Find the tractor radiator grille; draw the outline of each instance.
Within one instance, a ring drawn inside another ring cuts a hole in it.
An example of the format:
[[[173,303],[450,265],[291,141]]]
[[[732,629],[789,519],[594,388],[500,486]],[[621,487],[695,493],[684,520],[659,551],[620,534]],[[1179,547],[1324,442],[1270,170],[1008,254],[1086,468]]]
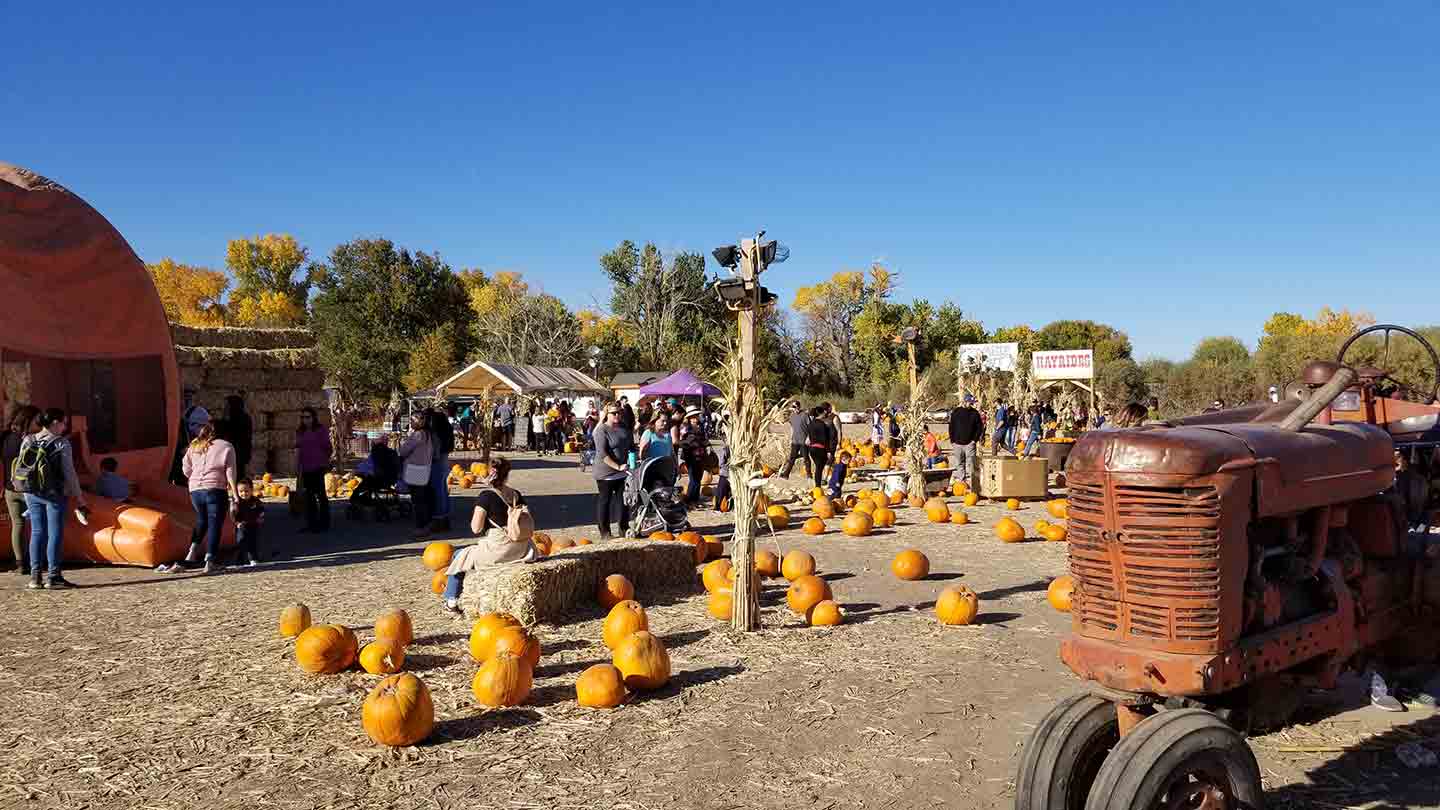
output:
[[[1069,497],[1070,569],[1076,581],[1075,619],[1082,634],[1137,643],[1145,641],[1156,647],[1178,645],[1188,649],[1218,642],[1220,583],[1220,498],[1214,487],[1168,488],[1072,482]]]

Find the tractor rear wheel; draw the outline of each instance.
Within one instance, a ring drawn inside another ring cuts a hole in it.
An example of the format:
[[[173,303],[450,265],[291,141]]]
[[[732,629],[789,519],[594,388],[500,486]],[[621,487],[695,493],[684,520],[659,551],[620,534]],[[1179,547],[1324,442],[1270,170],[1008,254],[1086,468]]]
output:
[[[1113,750],[1093,782],[1085,810],[1244,810],[1263,807],[1264,800],[1258,764],[1242,736],[1211,713],[1202,709],[1181,709],[1161,712],[1139,723]]]
[[[1021,756],[1016,783],[1015,810],[1083,810],[1092,783],[1111,749],[1116,745],[1120,738],[1115,704],[1089,694],[1080,694],[1067,699],[1056,705],[1040,722],[1027,740]]]

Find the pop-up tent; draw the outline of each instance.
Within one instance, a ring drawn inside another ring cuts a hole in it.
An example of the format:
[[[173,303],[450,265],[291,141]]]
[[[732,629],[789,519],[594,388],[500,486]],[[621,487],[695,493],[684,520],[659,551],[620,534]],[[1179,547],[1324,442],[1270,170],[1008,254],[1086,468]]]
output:
[[[521,395],[553,394],[600,395],[608,393],[608,389],[587,375],[577,370],[568,368],[495,364],[477,361],[434,387],[438,397],[455,396],[478,396],[488,392],[495,393],[506,390]]]
[[[662,379],[641,388],[639,393],[643,396],[679,396],[716,397],[723,395],[721,389],[698,378],[688,369],[682,369]]]

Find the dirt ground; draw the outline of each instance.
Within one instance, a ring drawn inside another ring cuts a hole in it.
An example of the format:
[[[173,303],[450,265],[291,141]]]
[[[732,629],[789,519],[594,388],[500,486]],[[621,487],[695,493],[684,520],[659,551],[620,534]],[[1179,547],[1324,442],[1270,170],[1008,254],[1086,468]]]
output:
[[[283,559],[210,577],[161,575],[143,570],[89,566],[66,574],[82,588],[65,593],[26,592],[16,574],[0,579],[4,634],[0,661],[0,806],[92,808],[316,808],[423,807],[512,808],[1009,808],[1016,756],[1029,729],[1058,700],[1082,686],[1057,660],[1058,643],[1070,622],[1046,604],[1045,586],[1066,567],[1064,543],[1001,544],[988,530],[1003,508],[984,504],[970,510],[972,526],[928,525],[916,509],[900,509],[900,526],[865,538],[801,534],[799,520],[763,547],[810,550],[849,615],[839,628],[808,629],[784,607],[782,584],[767,585],[762,633],[740,637],[706,615],[702,590],[638,594],[672,656],[675,674],[669,687],[609,711],[585,710],[574,704],[573,679],[585,666],[606,660],[598,609],[579,612],[568,625],[539,628],[545,651],[530,701],[517,709],[477,708],[468,687],[477,667],[466,653],[468,623],[441,610],[407,526],[349,522],[337,505],[333,532],[318,540],[302,534],[279,503],[270,505],[267,541]],[[1429,710],[1388,716],[1362,707],[1354,689],[1316,704],[1289,731],[1254,739],[1271,808],[1440,806],[1440,770],[1408,770],[1392,753],[1398,743],[1432,738],[1440,729]],[[365,642],[373,616],[392,606],[409,610],[417,628],[406,666],[427,681],[436,702],[437,728],[431,739],[417,748],[389,750],[371,744],[360,726],[360,704],[378,677],[352,671],[335,676],[305,676],[274,627],[282,605],[306,602],[320,621],[351,625]],[[592,537],[593,484],[573,460],[518,455],[513,481],[551,533]],[[930,609],[940,589],[963,582],[981,595],[982,615],[974,627],[941,628]],[[889,574],[889,559],[907,546],[922,549],[933,562],[929,580],[903,583]],[[723,534],[727,515],[696,513],[697,526]],[[1017,516],[1028,527],[1045,512],[1032,502]],[[468,498],[457,493],[455,515],[469,515]]]

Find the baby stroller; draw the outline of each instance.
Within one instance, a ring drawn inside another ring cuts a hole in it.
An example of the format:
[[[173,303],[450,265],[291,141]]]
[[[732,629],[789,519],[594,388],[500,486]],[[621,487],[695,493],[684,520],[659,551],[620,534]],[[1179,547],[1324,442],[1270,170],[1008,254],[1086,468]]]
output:
[[[689,529],[688,511],[683,499],[683,491],[674,485],[679,471],[674,458],[670,456],[645,460],[627,474],[624,502],[631,515],[630,537],[637,538],[661,529],[674,533]]]

